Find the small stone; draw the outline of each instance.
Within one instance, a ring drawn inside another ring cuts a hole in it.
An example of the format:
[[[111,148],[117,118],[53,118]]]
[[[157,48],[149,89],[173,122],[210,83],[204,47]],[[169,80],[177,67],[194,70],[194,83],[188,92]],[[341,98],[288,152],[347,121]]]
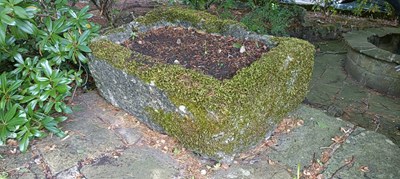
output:
[[[143,41],[138,41],[138,44],[142,45],[143,43]]]
[[[244,45],[243,44],[240,48],[240,53],[244,53],[246,50]]]
[[[179,64],[181,63],[177,60],[174,60],[174,64]]]
[[[223,51],[220,49],[219,48],[218,53],[221,53]]]
[[[394,142],[389,139],[385,139],[385,141],[389,143],[391,145],[395,146],[397,144],[392,143]]]
[[[241,169],[242,174],[245,176],[250,176],[251,174],[251,172],[247,170],[243,169]]]
[[[176,43],[179,45],[182,43],[181,40],[182,39],[177,39]]]
[[[184,113],[186,113],[186,107],[182,105],[180,105],[179,108],[179,110],[183,112]]]
[[[207,173],[207,171],[203,169],[203,171],[202,169],[200,173],[202,174],[200,175],[206,175]]]

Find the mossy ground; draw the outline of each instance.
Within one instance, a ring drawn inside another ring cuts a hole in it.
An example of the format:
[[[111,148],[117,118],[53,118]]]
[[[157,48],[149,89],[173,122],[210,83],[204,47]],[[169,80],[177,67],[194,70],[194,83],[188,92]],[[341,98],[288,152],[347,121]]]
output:
[[[149,108],[148,112],[153,116],[155,121],[166,130],[168,134],[174,136],[187,147],[201,154],[217,158],[220,153],[229,155],[243,150],[261,141],[267,132],[280,120],[283,115],[292,110],[302,101],[307,91],[313,65],[314,47],[306,41],[292,38],[274,38],[278,45],[251,65],[239,71],[232,79],[222,81],[195,71],[186,69],[178,65],[157,64],[152,66],[146,66],[136,61],[127,60],[132,56],[136,59],[142,59],[150,58],[134,52],[129,52],[126,48],[108,41],[98,41],[90,45],[96,57],[110,62],[115,67],[138,77],[147,82],[154,82],[157,87],[165,92],[171,101],[177,106],[184,105],[189,112],[184,115],[180,113],[171,113]],[[221,31],[220,23],[211,23],[207,19],[225,24],[231,23],[230,21],[218,20],[216,17],[203,12],[173,8],[156,10],[144,17],[139,21],[149,23],[156,22],[155,18],[173,21],[177,19],[188,21],[191,16],[193,22],[203,22],[207,25],[202,28],[212,32],[217,32]]]

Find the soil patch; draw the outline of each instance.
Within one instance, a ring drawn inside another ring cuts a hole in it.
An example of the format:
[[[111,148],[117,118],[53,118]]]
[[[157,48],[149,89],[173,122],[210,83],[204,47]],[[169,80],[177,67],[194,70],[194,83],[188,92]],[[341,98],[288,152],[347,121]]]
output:
[[[174,64],[179,64],[186,68],[196,70],[212,76],[220,80],[232,78],[238,70],[248,66],[253,62],[261,57],[261,55],[269,50],[267,46],[263,43],[258,41],[240,40],[235,38],[212,34],[207,33],[193,29],[188,29],[180,27],[162,27],[140,35],[133,40],[125,43],[125,46],[129,47],[132,50],[154,58],[155,63]]]

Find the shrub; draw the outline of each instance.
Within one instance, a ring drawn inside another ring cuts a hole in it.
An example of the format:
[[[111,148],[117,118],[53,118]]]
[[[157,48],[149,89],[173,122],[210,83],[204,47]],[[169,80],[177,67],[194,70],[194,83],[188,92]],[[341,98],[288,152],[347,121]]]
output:
[[[89,6],[77,11],[69,6],[67,0],[59,0],[55,1],[49,0],[38,1],[32,0],[0,0],[0,64],[8,64],[8,68],[0,69],[0,145],[4,145],[7,139],[17,139],[20,151],[26,151],[30,140],[36,137],[45,137],[48,131],[60,137],[66,136],[64,132],[58,127],[58,123],[68,119],[61,114],[72,112],[65,102],[65,98],[72,95],[72,89],[82,84],[81,76],[83,65],[87,60],[85,54],[91,52],[88,46],[88,42],[97,33],[99,26],[87,21],[92,15],[87,13]]]
[[[302,13],[301,9],[296,6],[290,6],[282,5],[272,0],[262,2],[263,3],[261,7],[256,5],[252,6],[253,10],[244,16],[240,21],[245,24],[249,29],[258,33],[266,34],[279,35],[287,35],[287,29],[290,25],[292,21],[297,18],[303,18],[301,14]]]
[[[277,0],[228,0],[224,1],[220,0],[183,0],[183,3],[186,4],[195,9],[207,9],[212,4],[217,4],[218,6],[219,16],[223,18],[233,18],[231,11],[238,8],[243,8],[251,10],[240,21],[247,26],[250,30],[259,33],[275,35],[287,35],[287,28],[290,26],[293,19],[299,20],[301,21],[303,17],[303,10],[296,6],[292,6],[284,5],[280,4]]]

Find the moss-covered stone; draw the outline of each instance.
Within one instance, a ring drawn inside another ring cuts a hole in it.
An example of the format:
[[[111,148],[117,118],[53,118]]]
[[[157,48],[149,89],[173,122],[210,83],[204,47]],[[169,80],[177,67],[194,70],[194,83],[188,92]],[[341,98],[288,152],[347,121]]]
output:
[[[203,29],[210,33],[220,33],[226,30],[228,30],[229,26],[234,25],[238,25],[244,27],[244,25],[236,21],[220,19],[216,16],[215,16],[203,11],[198,11],[190,9],[186,9],[174,7],[163,7],[165,8],[160,8],[152,11],[147,14],[143,17],[137,19],[138,22],[146,25],[150,25],[162,21],[177,23],[182,22],[188,23],[192,26],[198,28]]]
[[[108,62],[116,68],[130,75],[135,76],[149,84],[153,84],[167,95],[169,99],[176,107],[175,111],[168,111],[147,107],[146,110],[156,123],[160,125],[168,134],[174,136],[188,148],[201,154],[217,159],[224,159],[259,143],[270,130],[271,132],[283,115],[292,110],[303,100],[307,91],[312,72],[314,53],[314,46],[305,41],[293,38],[272,38],[278,45],[248,67],[240,70],[232,79],[221,81],[193,70],[186,69],[179,65],[156,64],[149,67],[137,61],[128,60],[131,55],[136,59],[143,61],[151,60],[151,58],[134,52],[128,52],[129,50],[112,42],[103,40],[92,43],[91,47],[96,60],[103,60]],[[203,12],[181,9],[171,8],[168,10],[158,9],[139,19],[139,23],[154,23],[158,21],[167,19],[171,21],[178,20],[192,22],[196,24],[204,22],[204,26],[197,26],[198,28],[212,32],[219,32],[223,31],[217,22],[223,22],[214,16]]]

